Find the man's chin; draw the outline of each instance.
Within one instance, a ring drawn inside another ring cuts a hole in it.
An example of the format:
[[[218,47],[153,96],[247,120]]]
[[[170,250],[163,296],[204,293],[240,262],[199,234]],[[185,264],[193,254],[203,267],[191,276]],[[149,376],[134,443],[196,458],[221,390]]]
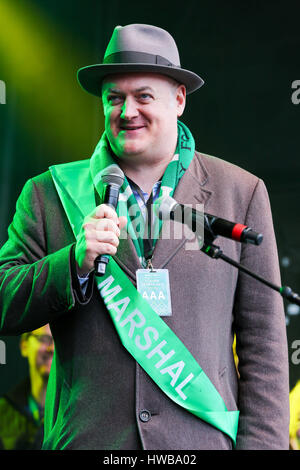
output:
[[[145,150],[143,146],[142,146],[138,143],[131,142],[127,143],[123,146],[118,148],[115,152],[116,156],[120,158],[120,159],[129,158],[133,158],[142,155]]]
[[[39,372],[40,376],[46,379],[50,378],[49,377],[50,372],[51,368],[51,363],[46,363],[39,368]]]

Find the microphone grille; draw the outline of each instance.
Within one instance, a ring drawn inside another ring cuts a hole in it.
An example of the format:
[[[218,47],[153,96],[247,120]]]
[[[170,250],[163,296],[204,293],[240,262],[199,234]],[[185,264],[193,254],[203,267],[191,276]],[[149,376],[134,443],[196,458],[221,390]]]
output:
[[[156,211],[160,219],[165,220],[169,220],[170,218],[170,213],[174,210],[177,203],[172,197],[168,196],[163,196],[165,197],[161,197],[157,200]]]
[[[118,165],[114,164],[112,164],[107,167],[101,172],[101,179],[104,184],[115,184],[121,187],[124,181],[125,177],[123,172]]]

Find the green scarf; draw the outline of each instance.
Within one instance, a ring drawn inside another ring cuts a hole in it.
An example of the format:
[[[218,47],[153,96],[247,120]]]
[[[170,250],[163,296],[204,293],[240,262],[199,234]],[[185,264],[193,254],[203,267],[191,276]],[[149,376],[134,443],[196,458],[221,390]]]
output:
[[[176,149],[173,157],[166,169],[162,179],[159,197],[164,196],[172,196],[179,181],[188,167],[194,155],[195,147],[195,143],[192,134],[186,125],[178,120],[178,136]],[[145,229],[145,223],[137,202],[126,177],[120,191],[119,202],[117,210],[118,216],[122,215],[126,216],[128,221],[127,228],[128,233],[132,240],[139,259],[142,266],[146,267],[146,262],[144,254],[144,247],[143,240]],[[94,185],[101,199],[103,200],[103,185],[101,181],[101,175],[103,170],[110,165],[116,162],[113,157],[107,137],[105,132],[104,132],[90,160],[90,171]],[[152,234],[154,247],[161,229],[162,223],[153,213],[154,223]]]

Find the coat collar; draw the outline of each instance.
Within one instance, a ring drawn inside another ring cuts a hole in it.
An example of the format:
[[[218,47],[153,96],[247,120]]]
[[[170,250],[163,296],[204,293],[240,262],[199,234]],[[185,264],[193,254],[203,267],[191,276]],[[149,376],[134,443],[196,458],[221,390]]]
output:
[[[209,174],[199,153],[196,151],[194,157],[187,170],[181,179],[174,193],[174,199],[181,204],[187,204],[195,208],[200,204],[206,205],[211,197],[213,192],[209,189]],[[165,267],[170,260],[187,241],[191,244],[192,233],[185,225],[184,229],[178,222],[169,221],[165,221],[163,228],[161,237],[156,244],[153,255],[153,266],[158,269]],[[132,240],[121,236],[117,253],[114,258],[123,270],[135,281],[135,276],[136,270],[141,268]],[[169,232],[171,234],[176,233],[177,237],[168,237]],[[168,241],[163,237],[167,235]]]

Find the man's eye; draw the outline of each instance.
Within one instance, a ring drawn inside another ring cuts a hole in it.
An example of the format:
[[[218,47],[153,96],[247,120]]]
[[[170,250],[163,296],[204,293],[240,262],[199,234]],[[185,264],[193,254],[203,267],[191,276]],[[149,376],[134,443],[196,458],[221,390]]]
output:
[[[151,95],[146,93],[144,93],[140,95],[140,98],[143,100],[150,99],[151,97]]]
[[[121,101],[121,97],[116,95],[110,95],[107,97],[107,101],[113,103],[113,104]]]

